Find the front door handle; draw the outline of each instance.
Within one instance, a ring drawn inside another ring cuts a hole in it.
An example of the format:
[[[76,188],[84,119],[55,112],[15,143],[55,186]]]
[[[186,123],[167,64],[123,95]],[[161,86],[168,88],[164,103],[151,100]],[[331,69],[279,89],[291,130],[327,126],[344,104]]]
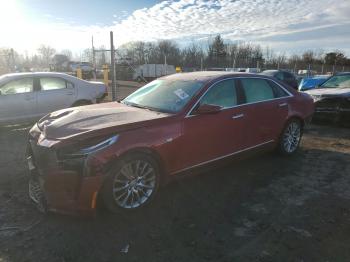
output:
[[[279,106],[280,107],[288,106],[287,105],[287,103],[285,101],[284,103],[280,103]]]
[[[242,112],[241,114],[234,115],[233,114],[232,119],[238,119],[244,117],[244,115]]]
[[[67,95],[73,95],[73,92],[67,92]]]

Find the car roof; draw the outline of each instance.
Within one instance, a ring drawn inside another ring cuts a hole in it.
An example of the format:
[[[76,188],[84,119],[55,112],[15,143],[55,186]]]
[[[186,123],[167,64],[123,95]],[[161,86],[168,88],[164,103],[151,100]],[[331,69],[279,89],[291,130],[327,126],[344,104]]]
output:
[[[24,73],[13,73],[7,74],[0,76],[0,81],[3,81],[7,79],[15,79],[19,77],[32,76],[43,76],[50,77],[48,76],[55,77],[60,76],[67,79],[74,79],[76,78],[72,76],[64,73],[54,72],[26,72]]]
[[[233,72],[213,71],[200,71],[198,72],[179,73],[161,77],[161,78],[158,79],[167,80],[178,80],[197,81],[206,82],[225,77],[248,77],[246,76],[255,77],[261,77],[261,75],[251,73],[239,72]]]

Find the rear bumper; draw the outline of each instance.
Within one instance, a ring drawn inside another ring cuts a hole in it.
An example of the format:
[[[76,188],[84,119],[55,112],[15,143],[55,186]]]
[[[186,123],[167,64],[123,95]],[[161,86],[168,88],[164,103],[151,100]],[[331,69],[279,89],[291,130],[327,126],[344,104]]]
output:
[[[99,191],[104,180],[104,176],[102,175],[85,177],[79,172],[63,169],[55,162],[54,157],[48,157],[52,162],[43,167],[41,166],[40,161],[34,160],[41,157],[41,155],[37,153],[33,153],[34,150],[28,150],[27,159],[30,172],[29,179],[29,196],[41,212],[54,212],[63,214],[78,215],[95,215],[96,211],[96,203]]]

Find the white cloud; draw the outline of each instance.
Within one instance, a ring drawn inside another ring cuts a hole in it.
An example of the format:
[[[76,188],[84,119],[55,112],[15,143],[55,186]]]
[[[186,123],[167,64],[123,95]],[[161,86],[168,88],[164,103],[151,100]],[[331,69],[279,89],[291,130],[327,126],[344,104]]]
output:
[[[219,33],[225,38],[232,40],[241,40],[255,42],[271,46],[281,51],[289,51],[316,48],[330,49],[341,48],[350,53],[349,47],[343,43],[350,43],[350,36],[349,32],[350,24],[350,0],[344,0],[195,0],[181,0],[177,1],[164,1],[151,7],[137,10],[129,15],[125,12],[115,13],[111,26],[96,25],[92,26],[78,26],[74,24],[62,23],[36,24],[28,24],[20,20],[15,28],[0,28],[0,47],[5,44],[21,46],[25,44],[28,49],[41,43],[49,44],[59,49],[63,48],[82,49],[90,46],[91,35],[93,34],[97,46],[101,44],[108,46],[109,40],[109,31],[114,30],[116,44],[139,40],[150,41],[161,39],[174,39],[179,40],[190,39],[203,41]],[[25,41],[13,41],[14,29],[17,33],[22,34]]]

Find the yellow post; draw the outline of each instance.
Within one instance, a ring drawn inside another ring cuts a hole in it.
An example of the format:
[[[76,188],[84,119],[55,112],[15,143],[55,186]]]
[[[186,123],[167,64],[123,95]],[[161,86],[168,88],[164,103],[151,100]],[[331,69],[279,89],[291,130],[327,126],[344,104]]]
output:
[[[176,68],[176,73],[181,73],[182,72],[182,68],[178,66]]]
[[[83,77],[82,76],[82,72],[81,68],[77,68],[77,78],[78,78],[82,79]]]
[[[103,65],[103,75],[104,79],[103,81],[106,86],[110,85],[109,84],[108,73],[109,69],[108,71],[108,65]]]

